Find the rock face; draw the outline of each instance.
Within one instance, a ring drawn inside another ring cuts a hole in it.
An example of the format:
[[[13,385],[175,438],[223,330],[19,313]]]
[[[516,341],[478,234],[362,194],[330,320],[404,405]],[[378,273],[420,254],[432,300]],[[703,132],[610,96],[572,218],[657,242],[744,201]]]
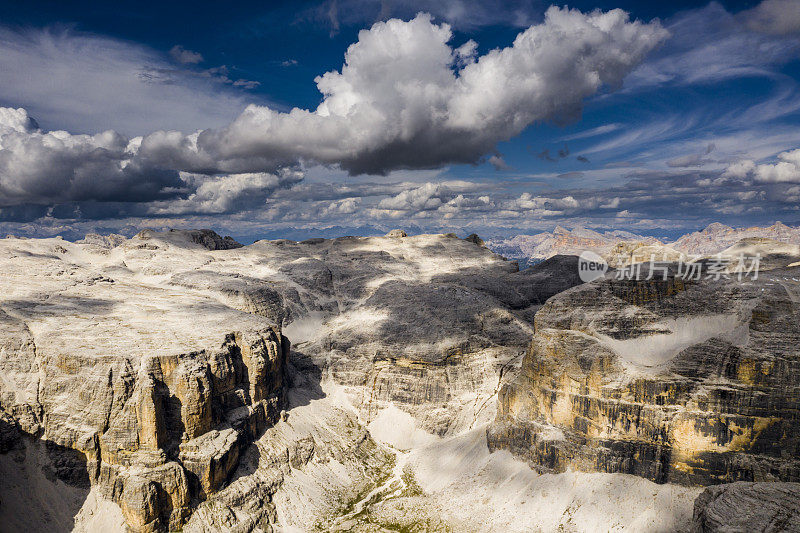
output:
[[[494,394],[503,367],[518,359],[533,333],[529,324],[536,310],[554,293],[578,282],[576,268],[554,262],[534,271],[517,272],[517,266],[468,241],[441,235],[420,235],[402,238],[350,238],[303,244],[257,243],[252,247],[282,266],[281,273],[292,281],[290,285],[273,274],[274,288],[281,293],[294,322],[287,327],[287,335],[294,340],[297,348],[329,371],[333,380],[346,386],[352,402],[367,423],[391,401],[412,413],[426,430],[443,436],[492,414],[485,400]],[[555,281],[563,273],[564,280]]]
[[[666,280],[616,280],[612,275],[554,296],[536,315],[535,334],[518,376],[501,390],[498,418],[489,430],[489,447],[507,449],[546,471],[581,470],[635,474],[659,482],[706,485],[734,481],[797,481],[800,477],[800,424],[796,415],[800,402],[800,326],[797,318],[800,313],[800,269],[796,267],[763,271],[757,279],[685,281],[672,275]]]
[[[367,423],[390,402],[396,402],[416,415],[426,429],[441,435],[491,414],[484,401],[495,393],[501,369],[520,357],[532,334],[530,325],[534,312],[552,295],[579,282],[576,267],[555,261],[532,271],[518,272],[518,267],[475,243],[445,235],[418,235],[407,237],[351,237],[303,241],[262,241],[231,252],[213,262],[190,261],[163,267],[172,285],[213,293],[226,304],[286,323],[285,332],[297,349],[348,389],[348,397]],[[163,268],[151,262],[139,268],[150,270]],[[458,418],[466,405],[475,411]]]
[[[99,244],[87,243],[88,248],[56,240],[0,240],[1,295],[0,300],[0,404],[3,449],[16,449],[35,438],[45,442],[55,478],[71,486],[83,486],[119,506],[129,528],[138,532],[180,529],[198,504],[220,488],[237,466],[241,449],[276,421],[285,401],[285,375],[289,344],[276,322],[223,305],[212,297],[138,276],[127,267],[125,259],[134,264],[140,254],[154,254],[154,248],[141,247],[137,238],[118,250],[119,257],[93,256],[86,252]]]
[[[768,533],[776,532],[800,531],[800,483],[759,483],[737,482],[737,483],[708,487],[695,501],[692,533],[752,532],[757,531]]]

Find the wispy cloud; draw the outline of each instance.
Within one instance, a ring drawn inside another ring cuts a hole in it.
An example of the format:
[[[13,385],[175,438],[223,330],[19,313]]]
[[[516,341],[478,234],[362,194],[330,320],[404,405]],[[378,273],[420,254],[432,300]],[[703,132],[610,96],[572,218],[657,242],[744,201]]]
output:
[[[6,74],[0,76],[0,105],[26,108],[32,115],[37,116],[44,127],[87,133],[113,129],[127,135],[145,134],[158,129],[192,131],[201,128],[222,126],[237,116],[253,98],[211,76],[203,76],[193,69],[176,66],[166,55],[144,46],[111,38],[78,32],[68,28],[14,30],[0,25],[0,71]]]

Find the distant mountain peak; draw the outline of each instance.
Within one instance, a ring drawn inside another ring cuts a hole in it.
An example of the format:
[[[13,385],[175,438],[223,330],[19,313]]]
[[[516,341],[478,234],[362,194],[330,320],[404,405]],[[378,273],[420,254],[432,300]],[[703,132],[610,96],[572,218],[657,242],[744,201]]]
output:
[[[553,231],[554,236],[555,235],[562,235],[571,234],[570,230],[567,229],[559,225],[557,225]]]
[[[701,233],[705,234],[726,232],[735,231],[732,227],[726,225],[718,222],[715,222],[708,225]]]

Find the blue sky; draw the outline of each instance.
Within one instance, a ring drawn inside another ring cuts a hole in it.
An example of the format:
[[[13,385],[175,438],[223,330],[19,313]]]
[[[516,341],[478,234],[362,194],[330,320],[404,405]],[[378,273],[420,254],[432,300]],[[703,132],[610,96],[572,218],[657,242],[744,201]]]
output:
[[[800,223],[800,2],[796,0],[753,2],[578,2],[552,11],[546,2],[512,2],[335,0],[320,2],[219,4],[54,2],[0,3],[0,171],[0,233],[77,236],[92,230],[131,232],[143,227],[212,227],[248,240],[264,236],[314,234],[319,228],[342,227],[342,232],[379,231],[389,227],[496,234],[530,233],[560,225],[620,229],[665,235],[696,229],[716,220],[740,227],[775,222]]]

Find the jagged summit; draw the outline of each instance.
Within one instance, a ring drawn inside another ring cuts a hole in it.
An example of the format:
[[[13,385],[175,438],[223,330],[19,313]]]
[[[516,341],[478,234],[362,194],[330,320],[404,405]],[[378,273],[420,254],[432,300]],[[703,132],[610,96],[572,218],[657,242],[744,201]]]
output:
[[[557,225],[553,230],[553,234],[558,235],[566,235],[571,233],[571,231],[561,226]]]
[[[800,244],[800,228],[793,228],[778,222],[767,227],[734,228],[718,223],[712,224],[700,232],[686,234],[670,244],[671,247],[683,253],[695,255],[711,255],[719,253],[732,246],[743,239],[754,238],[766,238],[790,244]]]
[[[735,230],[731,227],[718,222],[710,223],[706,228],[700,232],[704,234],[721,233],[725,233],[734,231]]]

